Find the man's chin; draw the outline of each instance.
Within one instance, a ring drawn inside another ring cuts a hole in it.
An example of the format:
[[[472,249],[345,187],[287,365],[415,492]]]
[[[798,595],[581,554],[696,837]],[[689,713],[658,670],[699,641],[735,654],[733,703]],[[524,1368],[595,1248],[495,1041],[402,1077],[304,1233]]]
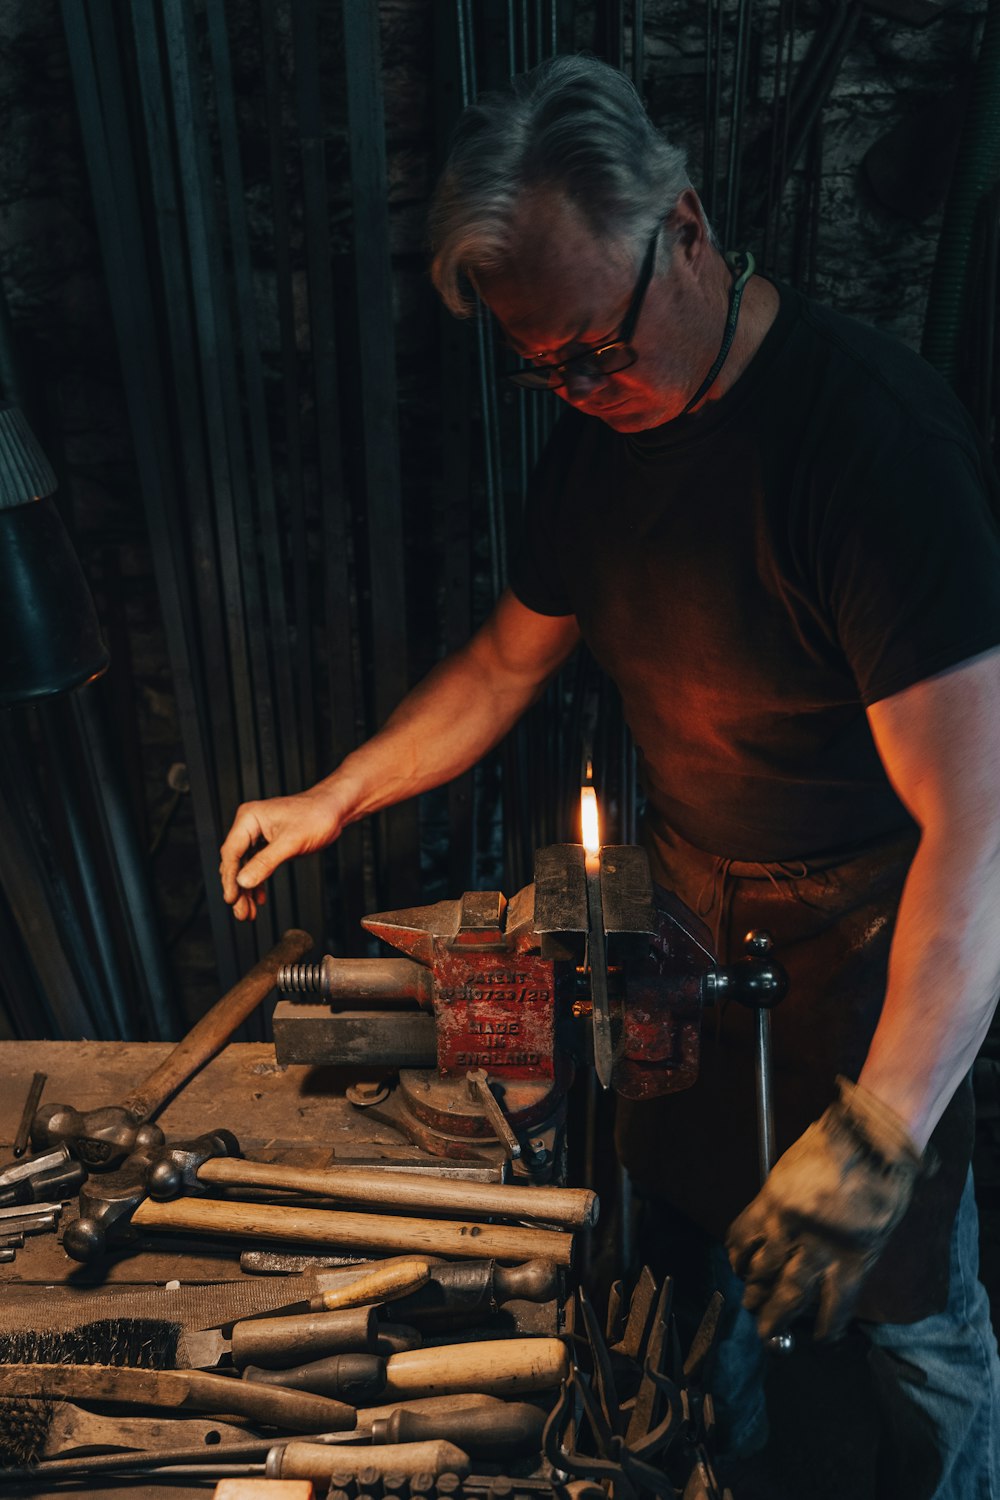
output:
[[[660,425],[665,419],[663,415],[631,410],[624,408],[620,410],[612,410],[600,414],[600,419],[619,433],[630,433],[644,431]]]

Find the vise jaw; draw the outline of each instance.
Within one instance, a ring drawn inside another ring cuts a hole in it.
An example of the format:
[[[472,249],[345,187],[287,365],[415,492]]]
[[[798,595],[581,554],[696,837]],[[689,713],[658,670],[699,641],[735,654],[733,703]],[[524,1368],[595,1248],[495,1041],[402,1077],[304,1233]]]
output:
[[[536,851],[533,883],[508,900],[498,891],[468,892],[460,898],[367,917],[362,926],[405,955],[406,959],[324,959],[321,965],[296,967],[279,973],[279,989],[297,1000],[349,1005],[352,1022],[363,1028],[364,1013],[352,1008],[371,1000],[410,999],[410,1011],[390,1013],[401,1034],[419,1022],[428,1027],[426,1063],[434,1062],[439,1079],[460,1080],[477,1068],[511,1089],[526,1081],[564,1090],[574,1062],[589,1057],[590,1010],[587,965],[591,921],[584,853],[580,845],[561,844]],[[708,930],[678,899],[653,886],[645,851],[632,845],[602,848],[599,877],[610,1021],[613,1088],[629,1097],[642,1097],[689,1087],[697,1076],[701,1015],[715,967]],[[278,1004],[273,1020],[279,1061],[353,1061],[334,1053],[305,1055],[295,1047],[309,1006]],[[391,1068],[394,1058],[371,1055],[368,1060]],[[414,1010],[412,1002],[431,1009],[434,1021]],[[387,1014],[384,1010],[367,1012],[373,1019]]]

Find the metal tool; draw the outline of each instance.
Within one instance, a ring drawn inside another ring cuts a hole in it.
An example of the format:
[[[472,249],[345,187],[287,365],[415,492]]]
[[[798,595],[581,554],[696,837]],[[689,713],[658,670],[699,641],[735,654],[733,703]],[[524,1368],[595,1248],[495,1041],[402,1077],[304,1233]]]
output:
[[[29,1175],[0,1189],[0,1206],[26,1205],[57,1198],[61,1201],[71,1198],[80,1188],[87,1171],[79,1162],[67,1160],[45,1171]]]
[[[771,1011],[787,994],[787,979],[783,971],[771,962],[772,939],[764,931],[751,931],[745,938],[746,957],[740,962],[754,964],[758,973],[768,977],[766,984],[751,983],[741,986],[736,998],[756,1011],[755,1086],[757,1116],[759,1177],[762,1187],[774,1163],[775,1145],[772,1086],[771,1032]],[[794,1347],[794,1335],[786,1330],[767,1339],[766,1346],[774,1353],[789,1353]]]
[[[69,1148],[63,1145],[32,1156],[9,1167],[0,1172],[0,1189],[7,1188],[27,1178],[53,1170],[70,1159]]]
[[[303,1167],[288,1163],[261,1163],[240,1158],[238,1144],[228,1131],[160,1148],[144,1174],[151,1196],[168,1199],[183,1191],[197,1193],[213,1188],[264,1187],[284,1194],[293,1192],[353,1204],[510,1218],[520,1221],[535,1220],[572,1229],[593,1227],[600,1206],[596,1194],[586,1189],[514,1186],[387,1172],[372,1175],[367,1168],[336,1164],[323,1168]],[[502,1106],[489,1089],[487,1080],[484,1086],[494,1107],[502,1113]],[[213,1144],[218,1137],[227,1148],[221,1153]],[[525,1153],[535,1162],[538,1156],[529,1145]]]
[[[238,1370],[250,1364],[278,1370],[329,1355],[374,1351],[378,1335],[374,1307],[362,1307],[342,1311],[284,1317],[273,1316],[242,1320],[233,1324],[231,1337],[227,1338],[216,1330],[183,1333],[178,1351],[179,1357],[198,1370],[212,1367],[229,1358]]]
[[[32,1122],[38,1107],[47,1077],[44,1072],[35,1072],[28,1092],[13,1146],[13,1156],[17,1159],[24,1155],[27,1148]]]

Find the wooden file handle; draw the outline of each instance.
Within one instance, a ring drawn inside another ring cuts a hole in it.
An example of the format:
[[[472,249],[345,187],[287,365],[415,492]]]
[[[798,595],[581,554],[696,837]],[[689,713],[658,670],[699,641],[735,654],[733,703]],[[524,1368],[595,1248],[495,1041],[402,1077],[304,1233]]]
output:
[[[244,1237],[248,1240],[270,1240],[344,1247],[432,1253],[464,1258],[488,1257],[515,1262],[542,1256],[563,1265],[571,1264],[574,1237],[559,1231],[309,1209],[288,1205],[260,1204],[181,1197],[168,1203],[146,1199],[137,1206],[132,1221],[137,1227]]]
[[[431,1267],[426,1260],[397,1260],[366,1273],[347,1286],[321,1292],[309,1301],[313,1311],[332,1311],[392,1301],[418,1291],[431,1277]]]
[[[600,1201],[594,1191],[546,1186],[515,1186],[414,1176],[389,1172],[369,1173],[363,1168],[344,1166],[321,1168],[297,1167],[282,1163],[260,1163],[238,1158],[215,1157],[205,1162],[198,1171],[199,1182],[215,1185],[269,1187],[324,1196],[342,1202],[537,1220],[568,1229],[591,1228],[597,1223]]]
[[[302,1440],[293,1440],[271,1450],[268,1458],[266,1471],[269,1478],[305,1478],[328,1483],[334,1474],[356,1474],[367,1469],[374,1470],[380,1475],[397,1474],[408,1478],[421,1473],[433,1474],[454,1473],[463,1478],[469,1473],[470,1465],[468,1455],[452,1444],[442,1440],[352,1448],[322,1445]]]
[[[248,1018],[275,987],[278,970],[284,965],[298,962],[314,945],[312,937],[302,930],[290,929],[264,957],[197,1022],[146,1080],[130,1091],[121,1104],[140,1121],[150,1119],[182,1085],[222,1049],[241,1024]]]
[[[386,1363],[386,1383],[382,1398],[437,1395],[470,1391],[496,1395],[518,1395],[554,1388],[566,1378],[569,1367],[567,1350],[561,1340],[553,1337],[523,1338],[494,1340],[407,1351],[390,1357]]]

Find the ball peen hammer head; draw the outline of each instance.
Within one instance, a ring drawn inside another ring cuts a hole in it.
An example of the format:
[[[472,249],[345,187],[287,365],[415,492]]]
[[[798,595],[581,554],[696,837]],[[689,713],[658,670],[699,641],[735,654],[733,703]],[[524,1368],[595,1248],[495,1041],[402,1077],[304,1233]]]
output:
[[[67,1146],[73,1156],[91,1171],[106,1171],[116,1169],[134,1152],[150,1152],[164,1143],[164,1134],[158,1127],[121,1104],[81,1112],[69,1105],[54,1104],[43,1106],[35,1115],[30,1131],[33,1150],[39,1152],[61,1145]]]
[[[157,1152],[145,1172],[145,1181],[150,1196],[157,1199],[171,1199],[183,1192],[191,1193],[205,1190],[198,1180],[198,1170],[209,1159],[222,1156],[238,1157],[242,1154],[238,1140],[232,1132],[221,1129],[189,1141],[167,1145]]]
[[[88,1263],[99,1259],[110,1249],[132,1238],[131,1217],[139,1203],[146,1197],[145,1172],[150,1163],[150,1156],[134,1153],[118,1169],[89,1178],[81,1190],[79,1200],[79,1218],[66,1226],[62,1243],[67,1254],[77,1261]]]

